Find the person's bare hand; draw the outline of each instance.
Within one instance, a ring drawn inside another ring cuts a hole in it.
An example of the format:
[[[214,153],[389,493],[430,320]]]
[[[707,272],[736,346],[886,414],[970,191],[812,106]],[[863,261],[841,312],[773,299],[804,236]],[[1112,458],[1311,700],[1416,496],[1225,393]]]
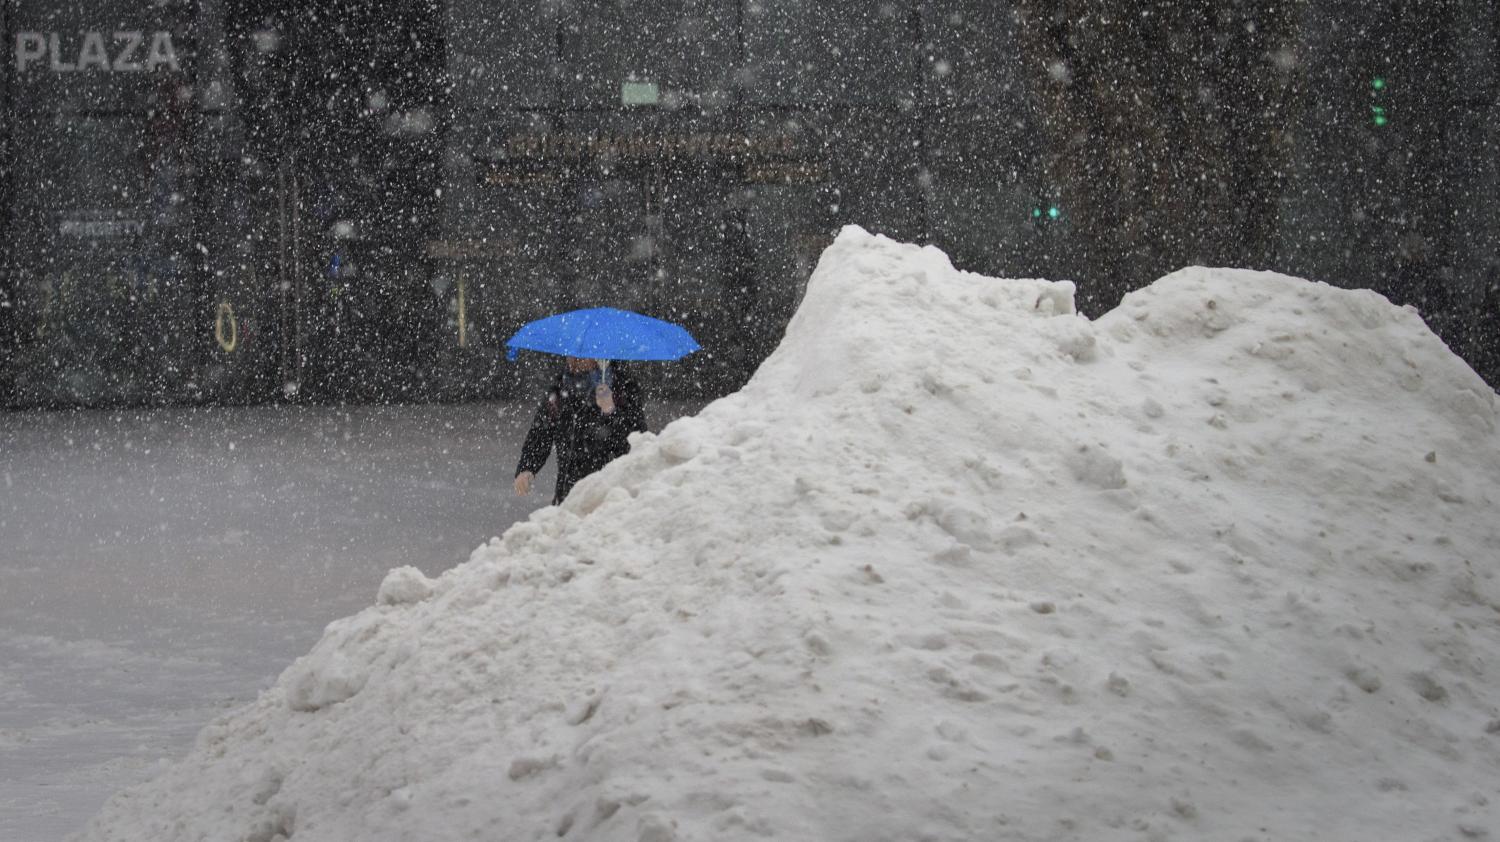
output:
[[[532,472],[528,471],[524,471],[515,476],[514,488],[515,492],[518,496],[523,496],[529,493],[534,476]]]
[[[597,405],[603,414],[608,415],[614,413],[615,407],[612,391],[608,385],[602,383],[595,389],[595,397]]]

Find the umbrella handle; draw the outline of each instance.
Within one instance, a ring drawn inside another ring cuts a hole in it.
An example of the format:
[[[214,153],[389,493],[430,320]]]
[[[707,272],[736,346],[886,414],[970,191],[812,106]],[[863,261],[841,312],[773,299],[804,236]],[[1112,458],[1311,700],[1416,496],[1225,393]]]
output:
[[[600,382],[608,387],[609,384],[609,374],[608,370],[610,361],[606,359],[597,360],[600,371]]]

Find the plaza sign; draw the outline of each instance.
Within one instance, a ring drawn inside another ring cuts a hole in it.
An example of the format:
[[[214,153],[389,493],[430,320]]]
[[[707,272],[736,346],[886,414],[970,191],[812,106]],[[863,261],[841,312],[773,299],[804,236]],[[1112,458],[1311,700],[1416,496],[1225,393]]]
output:
[[[15,37],[14,57],[17,71],[23,73],[36,64],[55,73],[80,72],[148,72],[164,67],[175,72],[181,69],[170,32],[118,31],[108,33],[97,31],[66,33],[31,31],[18,31]]]

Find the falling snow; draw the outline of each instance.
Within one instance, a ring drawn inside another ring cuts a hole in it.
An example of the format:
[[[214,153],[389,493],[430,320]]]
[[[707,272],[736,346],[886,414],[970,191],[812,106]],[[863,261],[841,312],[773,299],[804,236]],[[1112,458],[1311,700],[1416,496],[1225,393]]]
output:
[[[55,842],[98,815],[83,839],[563,838],[1028,839],[1485,839],[1494,833],[1500,717],[1486,671],[1495,656],[1495,384],[1500,383],[1500,21],[1490,3],[1164,0],[672,0],[13,0],[0,6],[0,838]],[[510,495],[516,451],[558,361],[542,352],[506,359],[506,340],[534,319],[585,306],[626,308],[685,326],[703,350],[636,369],[652,431],[558,508]]]
[[[945,255],[847,229],[823,257],[785,340],[744,389],[635,442],[632,452],[581,483],[562,506],[541,509],[435,579],[410,566],[391,570],[367,609],[338,621],[256,701],[216,720],[153,782],[115,797],[82,840],[238,838],[457,839],[500,833],[511,839],[868,839],[1209,838],[1437,838],[1494,826],[1500,772],[1492,670],[1496,654],[1500,414],[1494,394],[1414,314],[1373,295],[1247,270],[1185,270],[1157,281],[1096,322],[1075,313],[1072,283],[996,280],[954,270]]]

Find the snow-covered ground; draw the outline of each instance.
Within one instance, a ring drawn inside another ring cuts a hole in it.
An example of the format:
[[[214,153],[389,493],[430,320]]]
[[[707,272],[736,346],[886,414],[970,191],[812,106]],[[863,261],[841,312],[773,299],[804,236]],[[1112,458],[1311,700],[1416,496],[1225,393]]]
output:
[[[496,403],[428,407],[256,408],[0,414],[0,841],[55,842],[80,829],[112,792],[152,776],[159,761],[180,756],[210,720],[255,698],[294,657],[307,651],[327,623],[369,604],[387,570],[409,564],[435,576],[547,500],[552,482],[550,466],[539,483],[546,491],[521,500],[510,493],[510,480],[531,406]],[[654,427],[691,408],[675,404],[651,408]]]
[[[1161,280],[1093,323],[1073,313],[1071,284],[985,278],[955,271],[942,254],[846,229],[824,255],[784,342],[743,390],[636,442],[633,452],[579,485],[565,506],[540,510],[441,575],[405,566],[385,576],[373,605],[336,623],[258,699],[221,717],[153,781],[112,798],[82,840],[248,839],[256,842],[475,839],[716,840],[1485,839],[1500,825],[1500,581],[1500,436],[1495,395],[1414,315],[1372,295],[1254,271],[1188,269]]]

